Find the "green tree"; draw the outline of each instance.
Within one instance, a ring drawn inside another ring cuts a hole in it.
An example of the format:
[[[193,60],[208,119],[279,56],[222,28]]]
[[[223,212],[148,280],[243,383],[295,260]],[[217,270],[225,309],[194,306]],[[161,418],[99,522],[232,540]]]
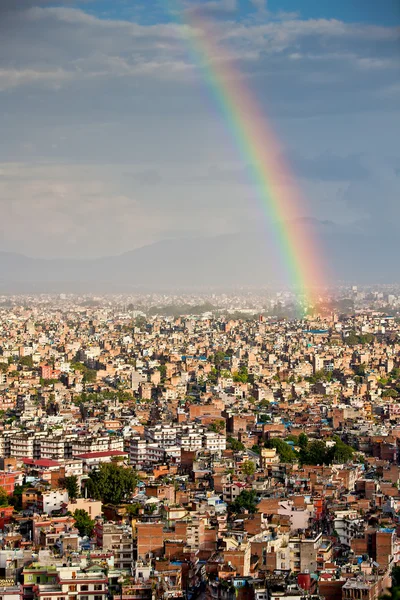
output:
[[[9,498],[8,495],[6,491],[3,487],[0,487],[0,505],[1,507],[8,506],[9,502]]]
[[[68,495],[70,500],[74,500],[78,497],[79,491],[78,480],[77,476],[72,475],[72,476],[65,477],[60,483],[67,489]]]
[[[359,364],[361,365],[355,365],[353,369],[357,376],[361,377],[365,376],[366,372],[366,367],[364,363]]]
[[[28,355],[29,356],[24,356],[19,359],[18,363],[23,366],[28,366],[26,367],[32,368],[33,366],[33,361],[32,356]]]
[[[144,316],[140,315],[138,316],[137,316],[134,323],[135,327],[140,329],[141,330],[145,329],[147,322],[146,318]]]
[[[12,496],[10,499],[10,503],[13,505],[16,510],[22,510],[22,496],[24,489],[29,486],[24,486],[16,485]]]
[[[246,490],[246,489],[241,492],[234,501],[229,506],[229,511],[236,514],[240,514],[247,511],[253,515],[257,510],[257,496],[255,490]]]
[[[353,448],[346,444],[337,436],[334,437],[335,445],[332,449],[333,453],[333,461],[337,463],[344,463],[348,462],[353,458],[354,452]]]
[[[213,367],[208,375],[208,381],[212,384],[216,384],[218,379],[218,373],[216,368],[214,367]]]
[[[276,448],[280,458],[281,462],[288,463],[292,463],[297,461],[298,457],[297,453],[293,449],[291,446],[284,441],[278,438],[273,439],[269,440],[265,443],[265,447],[270,448]]]
[[[249,376],[247,367],[244,366],[239,369],[239,371],[233,373],[233,379],[236,383],[237,382],[247,383]]]
[[[400,567],[398,566],[394,566],[391,573],[392,581],[392,586],[396,588],[400,588]]]
[[[234,452],[246,450],[244,444],[235,438],[228,436],[227,439],[227,441],[231,448]]]
[[[97,371],[93,369],[89,369],[89,368],[84,372],[83,381],[85,383],[93,383],[96,381],[97,377]]]
[[[308,438],[306,434],[302,432],[299,436],[298,439],[298,445],[299,445],[301,449],[303,449],[307,448],[308,442]]]
[[[133,503],[135,504],[128,504],[126,507],[126,513],[129,517],[133,517],[138,516],[140,508],[141,508],[141,504],[137,503]]]
[[[91,537],[94,529],[95,521],[91,519],[88,513],[83,509],[77,509],[73,514],[75,521],[75,525],[79,532],[81,536],[86,536]]]
[[[213,421],[208,427],[209,431],[212,431],[216,433],[220,433],[225,430],[225,421],[223,420],[215,420],[217,421]]]
[[[244,475],[249,476],[253,476],[256,470],[256,467],[253,461],[249,460],[247,461],[246,461],[241,465],[241,469]]]
[[[389,397],[393,398],[398,396],[398,392],[395,390],[391,388],[392,389],[385,389],[382,394],[382,397]]]
[[[214,365],[218,368],[222,365],[225,359],[225,353],[221,351],[217,351],[214,356],[213,359]]]
[[[98,470],[91,473],[87,483],[88,492],[93,497],[100,499],[105,503],[115,504],[119,504],[129,499],[137,484],[138,480],[137,474],[133,470],[114,463],[103,463]]]
[[[300,462],[303,464],[314,465],[318,465],[329,464],[332,460],[332,456],[328,454],[328,451],[325,442],[318,440],[314,440],[308,444],[306,448],[300,451]]]
[[[163,364],[159,366],[158,369],[160,372],[161,382],[163,383],[165,381],[166,377],[166,365]]]

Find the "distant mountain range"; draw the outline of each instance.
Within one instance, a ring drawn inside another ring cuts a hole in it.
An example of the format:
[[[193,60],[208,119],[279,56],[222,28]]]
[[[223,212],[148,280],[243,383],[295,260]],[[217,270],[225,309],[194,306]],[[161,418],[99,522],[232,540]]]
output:
[[[153,290],[178,288],[233,287],[247,286],[282,285],[285,281],[283,264],[275,246],[264,234],[236,234],[206,238],[166,240],[116,256],[93,259],[35,259],[15,253],[0,252],[0,293],[79,292],[128,292],[140,288]],[[300,225],[318,229],[317,235],[324,238],[320,243],[324,249],[329,272],[325,273],[327,282],[334,284],[340,281],[359,283],[400,283],[399,251],[400,240],[381,236],[372,236],[338,231],[328,223],[319,228],[310,222]]]

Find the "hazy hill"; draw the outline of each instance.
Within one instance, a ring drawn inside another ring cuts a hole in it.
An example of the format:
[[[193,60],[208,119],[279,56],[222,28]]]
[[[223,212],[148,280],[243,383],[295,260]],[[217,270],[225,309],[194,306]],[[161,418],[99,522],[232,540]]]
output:
[[[89,260],[55,259],[35,259],[14,253],[0,252],[0,292],[30,292],[91,291],[96,292],[129,291],[139,287],[155,289],[176,287],[195,288],[210,286],[253,286],[269,284],[279,285],[285,282],[284,271],[279,254],[273,244],[263,234],[243,235],[238,234],[207,238],[166,240],[117,256]],[[400,276],[397,259],[400,242],[393,239],[333,231],[328,227],[324,235],[323,245],[329,267],[325,278],[335,284],[338,280],[362,283],[399,282]]]

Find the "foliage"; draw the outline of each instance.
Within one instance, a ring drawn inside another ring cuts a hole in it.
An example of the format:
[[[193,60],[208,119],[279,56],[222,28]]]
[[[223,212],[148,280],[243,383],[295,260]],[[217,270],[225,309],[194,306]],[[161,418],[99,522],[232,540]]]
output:
[[[308,444],[308,438],[306,434],[302,432],[299,436],[298,439],[298,444],[302,450],[303,449],[306,448]]]
[[[331,460],[328,460],[328,450],[326,445],[324,441],[318,440],[314,440],[309,443],[300,450],[300,461],[302,464],[315,465],[330,464]]]
[[[267,399],[266,400],[265,398],[261,400],[258,405],[263,408],[269,407],[270,403]]]
[[[9,502],[9,498],[7,493],[5,489],[2,487],[0,487],[0,507],[8,506]]]
[[[300,461],[302,464],[315,465],[328,465],[333,463],[344,463],[349,461],[352,459],[354,452],[353,448],[344,443],[337,435],[333,439],[335,445],[331,447],[327,447],[326,442],[319,440],[315,440],[302,446],[300,453]]]
[[[217,367],[219,367],[224,363],[225,359],[225,353],[221,351],[217,351],[214,356],[213,359],[214,365]]]
[[[96,381],[96,378],[97,374],[96,370],[88,368],[87,366],[80,362],[73,362],[70,366],[72,370],[82,372],[83,376],[83,382],[86,383],[92,383]]]
[[[354,331],[350,331],[348,335],[345,337],[345,341],[347,345],[351,346],[358,345],[365,345],[369,344],[373,342],[375,338],[373,334],[367,334],[357,335]]]
[[[33,360],[32,356],[28,355],[30,356],[24,356],[19,359],[18,362],[20,365],[25,366],[31,368],[33,367]]]
[[[225,421],[223,420],[215,420],[217,421],[213,421],[208,427],[209,431],[211,431],[217,433],[221,433],[225,428]]]
[[[30,487],[27,485],[16,485],[12,496],[10,499],[10,503],[13,505],[16,510],[22,510],[22,495],[24,491],[27,487]]]
[[[335,445],[333,448],[333,462],[342,463],[348,462],[352,459],[354,452],[353,448],[343,442],[339,437],[336,436],[334,437]]]
[[[278,438],[273,439],[269,440],[265,443],[265,447],[270,448],[276,448],[279,455],[280,461],[286,463],[292,463],[297,461],[298,457],[297,453],[293,449],[291,446],[284,441]]]
[[[73,514],[75,521],[75,525],[79,532],[81,536],[86,536],[91,537],[94,529],[95,521],[91,519],[88,513],[83,509],[77,509]]]
[[[332,380],[332,374],[331,372],[327,372],[323,370],[318,370],[320,371],[317,371],[311,376],[305,378],[306,380],[307,381],[313,384],[320,382],[328,382]]]
[[[249,513],[254,514],[257,510],[257,496],[255,490],[247,490],[243,490],[229,506],[230,511],[236,514],[241,514],[247,510]]]
[[[391,573],[393,587],[398,588],[400,587],[400,567],[398,566],[394,566]]]
[[[160,372],[161,382],[164,382],[166,378],[166,365],[163,364],[159,366],[158,369]]]
[[[208,381],[212,384],[216,384],[218,379],[218,373],[216,368],[214,367],[213,367],[208,375]]]
[[[141,504],[137,503],[133,503],[135,504],[130,504],[126,505],[126,513],[129,517],[133,517],[138,516],[140,508],[141,508]]]
[[[96,381],[97,377],[97,371],[93,369],[89,369],[89,368],[85,371],[83,379],[84,384],[85,383],[93,383]]]
[[[237,451],[241,451],[245,450],[245,448],[244,444],[235,438],[228,436],[227,438],[227,442],[228,442],[232,450],[236,452]]]
[[[244,475],[249,476],[253,476],[256,470],[256,468],[254,462],[250,460],[247,460],[249,461],[245,461],[241,466],[241,469]]]
[[[233,378],[234,382],[248,383],[247,382],[249,377],[248,370],[246,366],[241,366],[243,367],[240,367],[239,371],[233,373]]]
[[[66,488],[70,500],[73,500],[77,498],[79,493],[78,479],[77,476],[73,475],[71,476],[65,477],[60,483]]]
[[[114,400],[120,402],[131,401],[133,397],[131,393],[127,391],[121,390],[105,390],[100,392],[83,392],[79,394],[74,397],[74,402],[77,406],[81,403],[86,403],[102,402],[110,400]]]
[[[8,371],[9,366],[8,362],[0,362],[0,372],[2,372],[4,373]]]
[[[271,420],[270,416],[266,414],[263,413],[258,415],[258,421],[261,423],[266,423],[266,422]]]
[[[146,317],[145,317],[141,315],[137,316],[134,322],[134,326],[139,329],[143,330],[146,326],[147,325],[147,321]]]
[[[391,388],[389,389],[385,389],[382,393],[382,397],[389,397],[393,398],[398,396],[399,395],[397,391],[395,389]]]
[[[58,380],[56,379],[52,379],[40,378],[40,385],[43,387],[47,387],[56,383],[58,383]]]
[[[91,496],[101,500],[105,503],[118,504],[129,499],[137,484],[138,480],[137,474],[131,469],[112,463],[103,463],[98,470],[91,473],[87,483],[88,492]]]
[[[364,363],[363,363],[359,365],[355,365],[353,369],[357,376],[361,377],[365,376],[366,372],[366,367]]]
[[[400,379],[400,368],[393,368],[391,372],[390,371],[389,376],[392,381]]]

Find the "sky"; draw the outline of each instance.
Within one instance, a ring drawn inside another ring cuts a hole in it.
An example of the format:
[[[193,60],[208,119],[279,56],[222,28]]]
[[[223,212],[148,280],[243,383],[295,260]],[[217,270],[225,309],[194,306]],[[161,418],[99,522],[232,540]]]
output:
[[[181,16],[201,12],[213,25],[217,62],[228,54],[279,140],[292,173],[284,185],[299,191],[303,199],[291,219],[311,220],[321,227],[358,234],[396,235],[400,216],[400,10],[399,0],[184,0],[96,0],[53,2],[45,0],[0,0],[0,250],[36,257],[60,257],[85,258],[114,255],[169,238],[195,238],[264,231],[257,188],[252,180],[251,167],[241,153],[207,83],[206,76],[186,38],[191,26]]]

